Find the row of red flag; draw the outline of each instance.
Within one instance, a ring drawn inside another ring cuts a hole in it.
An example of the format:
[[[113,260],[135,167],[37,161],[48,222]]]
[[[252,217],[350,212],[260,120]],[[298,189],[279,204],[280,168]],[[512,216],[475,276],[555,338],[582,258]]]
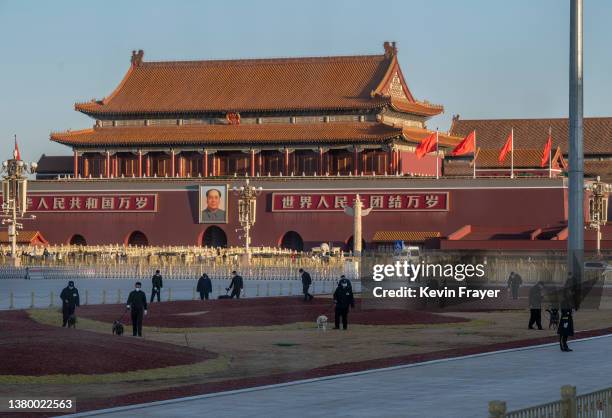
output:
[[[452,150],[451,155],[456,156],[464,155],[470,153],[475,153],[476,147],[476,131],[474,130],[469,134]],[[436,131],[420,143],[417,147],[415,151],[417,158],[421,158],[428,153],[438,149],[439,133]],[[513,142],[513,130],[511,130],[504,145],[500,151],[498,159],[499,163],[504,162],[508,153],[512,153],[514,149]],[[549,160],[552,147],[552,134],[549,133],[547,141],[544,147],[541,162],[541,167],[545,167]]]

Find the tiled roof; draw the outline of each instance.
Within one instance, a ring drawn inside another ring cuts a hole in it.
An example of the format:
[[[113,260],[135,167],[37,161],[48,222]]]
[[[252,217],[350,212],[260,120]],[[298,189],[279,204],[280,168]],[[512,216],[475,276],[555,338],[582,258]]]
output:
[[[42,174],[59,174],[63,173],[72,172],[73,168],[73,156],[48,156],[44,154],[40,158],[38,162],[37,173]]]
[[[17,243],[21,245],[38,244],[47,244],[47,241],[42,235],[39,231],[20,231],[17,237]],[[0,244],[6,244],[10,243],[8,233],[7,231],[0,231]]]
[[[549,127],[552,131],[553,141],[553,148],[560,146],[563,154],[568,155],[568,119],[560,118],[558,119],[509,119],[487,120],[470,120],[454,119],[451,128],[451,135],[464,136],[476,129],[477,135],[477,146],[482,148],[501,149],[510,131],[514,128],[514,143],[516,148],[529,148],[542,149],[548,137]],[[584,118],[584,154],[612,154],[612,117],[595,117],[591,118]]]
[[[256,112],[269,111],[367,109],[380,107],[391,103],[391,97],[373,94],[388,77],[389,69],[398,62],[394,54],[301,58],[188,61],[180,62],[142,62],[142,54],[132,65],[117,88],[103,100],[75,104],[75,109],[91,115],[203,112]],[[416,103],[409,93],[406,106],[419,114],[441,113],[442,108],[424,103]]]
[[[207,144],[213,145],[236,144],[334,143],[356,143],[383,142],[402,135],[401,129],[374,122],[331,122],[315,124],[281,124],[207,125],[126,127],[96,127],[89,129],[51,134],[51,140],[67,145],[78,146],[133,145],[184,145]]]
[[[479,148],[476,158],[476,168],[510,168],[512,163],[512,159],[509,153],[503,162],[499,162],[498,158],[500,153],[499,149],[485,149]],[[540,168],[543,149],[515,149],[514,154],[513,163],[515,168]],[[565,163],[559,149],[552,151],[552,164],[553,168],[564,167]],[[545,168],[549,168],[547,164]]]
[[[428,239],[440,237],[441,236],[440,232],[414,231],[376,231],[372,239],[373,242],[380,242],[403,241],[417,242],[424,241]]]
[[[419,143],[424,140],[431,135],[434,131],[418,128],[408,127],[404,127],[402,131],[403,135],[407,140]],[[463,138],[453,136],[439,131],[438,137],[439,143],[440,146],[453,147],[457,145]]]
[[[585,177],[594,178],[600,176],[602,181],[612,183],[612,160],[605,160],[601,161],[584,159],[584,173]]]

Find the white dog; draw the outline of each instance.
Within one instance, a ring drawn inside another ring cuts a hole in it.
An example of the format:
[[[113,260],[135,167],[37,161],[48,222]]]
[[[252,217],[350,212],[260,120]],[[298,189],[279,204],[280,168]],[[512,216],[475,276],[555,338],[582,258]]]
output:
[[[323,315],[321,315],[317,317],[316,321],[317,329],[325,332],[327,327],[328,320],[327,316]]]

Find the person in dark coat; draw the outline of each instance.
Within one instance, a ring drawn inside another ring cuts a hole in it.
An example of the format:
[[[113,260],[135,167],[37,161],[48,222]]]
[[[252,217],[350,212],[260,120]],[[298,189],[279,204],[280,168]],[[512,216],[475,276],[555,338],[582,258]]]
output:
[[[157,301],[160,302],[161,294],[161,289],[163,286],[163,282],[162,277],[160,273],[160,270],[156,270],[155,274],[152,277],[152,290],[150,302],[152,303],[154,300],[154,298],[157,294]]]
[[[209,294],[212,293],[212,284],[211,280],[207,274],[203,273],[201,277],[199,279],[197,283],[197,288],[195,289],[199,292],[201,300],[205,300],[204,299],[208,300],[209,298]]]
[[[240,295],[243,288],[243,278],[239,275],[238,275],[236,271],[232,271],[232,279],[230,285],[226,290],[227,292],[231,289],[233,289],[230,295],[230,298],[236,297],[238,300],[240,297]]]
[[[76,307],[80,306],[80,300],[78,290],[74,285],[74,281],[69,281],[67,287],[63,289],[60,295],[62,302],[63,327],[66,327],[68,320],[71,315],[74,315]]]
[[[509,277],[508,280],[508,287],[511,291],[512,299],[516,300],[518,297],[519,293],[519,289],[522,284],[522,277],[518,274],[514,272],[511,272]]]
[[[560,305],[561,311],[559,323],[557,330],[559,337],[561,351],[568,352],[574,351],[568,347],[567,342],[569,337],[574,335],[574,329],[573,316],[572,312],[574,307],[574,300],[573,283],[567,283],[563,290],[563,296]]]
[[[127,309],[131,309],[131,318],[133,330],[133,336],[138,336],[142,337],[142,328],[143,318],[147,313],[147,301],[146,294],[142,291],[140,282],[136,282],[135,286],[135,290],[131,291],[128,297],[127,304]]]
[[[342,318],[343,329],[346,330],[348,325],[348,318],[349,306],[355,308],[354,299],[351,282],[343,276],[343,275],[334,293],[333,298],[335,306],[335,324],[334,329],[339,329],[340,318]]]
[[[303,287],[304,301],[311,300],[313,299],[313,294],[312,296],[309,292],[309,287],[310,287],[312,283],[312,279],[309,273],[304,270],[300,267],[299,272],[301,275],[301,279]]]
[[[543,297],[542,293],[544,285],[540,282],[539,282],[531,288],[529,294],[530,313],[530,317],[528,327],[529,329],[533,329],[534,322],[536,324],[539,330],[543,330],[541,323],[541,308]]]

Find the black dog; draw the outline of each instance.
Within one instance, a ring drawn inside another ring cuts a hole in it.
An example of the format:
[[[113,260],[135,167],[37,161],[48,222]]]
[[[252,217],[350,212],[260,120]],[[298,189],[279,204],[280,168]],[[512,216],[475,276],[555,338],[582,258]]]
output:
[[[117,335],[120,336],[122,335],[124,331],[124,327],[122,323],[117,320],[113,322],[112,331],[113,335]]]
[[[556,308],[550,308],[546,309],[546,311],[549,315],[549,329],[554,328],[552,329],[556,329],[558,328],[559,318],[559,310]]]
[[[77,319],[75,315],[73,314],[69,316],[67,322],[67,327],[70,328],[76,328]]]

